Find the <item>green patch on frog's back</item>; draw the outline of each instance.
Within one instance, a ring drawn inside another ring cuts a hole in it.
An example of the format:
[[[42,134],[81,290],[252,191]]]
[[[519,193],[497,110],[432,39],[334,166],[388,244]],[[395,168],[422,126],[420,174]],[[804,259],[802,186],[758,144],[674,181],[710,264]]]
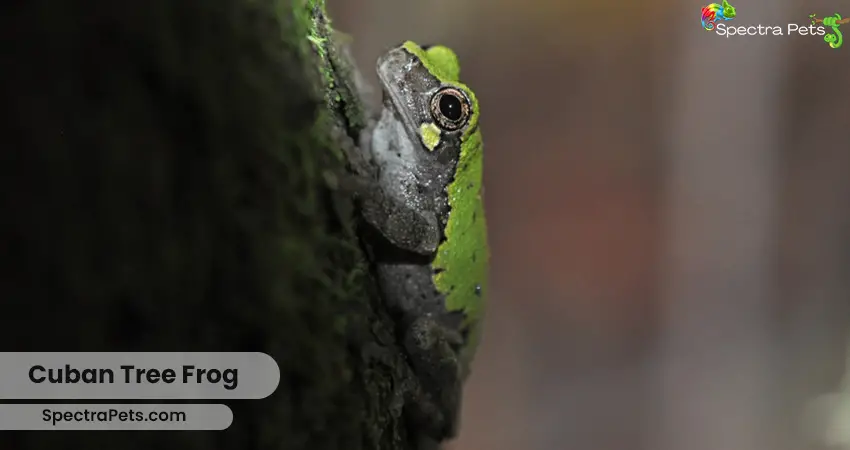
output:
[[[461,137],[461,149],[455,177],[448,187],[450,213],[444,233],[446,239],[438,248],[433,265],[435,271],[434,283],[438,291],[445,296],[445,308],[451,312],[463,312],[466,326],[470,327],[470,340],[477,341],[478,331],[476,326],[484,314],[484,302],[487,292],[489,253],[486,224],[482,196],[483,147],[481,133],[478,126],[479,106],[475,94],[465,85],[459,82],[460,67],[456,55],[447,47],[437,46],[425,50],[409,40],[402,45],[409,52],[418,57],[424,66],[444,84],[453,86],[463,91],[468,97],[472,107],[472,114]]]
[[[464,312],[467,326],[476,324],[483,314],[484,301],[486,297],[489,253],[487,242],[487,230],[481,193],[482,181],[481,134],[476,130],[464,144],[465,150],[461,155],[455,179],[448,187],[449,203],[451,210],[445,232],[446,240],[439,246],[433,266],[436,272],[434,279],[436,287],[445,297],[447,311],[459,311]]]

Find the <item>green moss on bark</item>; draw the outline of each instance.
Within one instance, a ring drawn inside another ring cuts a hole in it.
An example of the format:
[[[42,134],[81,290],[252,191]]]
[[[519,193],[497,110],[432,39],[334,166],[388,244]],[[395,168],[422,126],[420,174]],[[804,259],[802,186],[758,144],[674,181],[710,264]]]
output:
[[[148,0],[141,2],[87,1],[51,2],[36,0],[0,11],[3,108],[8,110],[2,126],[5,151],[0,152],[3,253],[0,286],[0,337],[4,351],[265,351],[277,359],[282,375],[279,391],[266,400],[229,403],[235,413],[232,428],[222,433],[9,433],[10,448],[353,449],[406,449],[397,388],[407,376],[351,225],[351,199],[335,183],[345,167],[342,146],[363,127],[363,115],[348,66],[336,52],[321,1],[227,0]]]

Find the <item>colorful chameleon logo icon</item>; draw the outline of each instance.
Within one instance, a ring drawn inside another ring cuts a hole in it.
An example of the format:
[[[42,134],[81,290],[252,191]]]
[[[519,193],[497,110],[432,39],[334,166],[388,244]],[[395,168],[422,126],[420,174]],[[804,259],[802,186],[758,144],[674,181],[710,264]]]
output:
[[[843,18],[837,13],[832,16],[828,16],[823,18],[817,18],[815,14],[810,14],[809,17],[811,20],[812,25],[820,23],[832,29],[832,33],[829,33],[824,36],[824,40],[831,48],[835,49],[840,48],[843,44],[843,37],[842,33],[839,29],[839,25],[850,23],[850,18]]]
[[[727,21],[736,17],[736,9],[727,0],[723,0],[722,4],[713,3],[706,6],[701,9],[701,23],[704,29],[708,31],[714,30],[718,21]]]

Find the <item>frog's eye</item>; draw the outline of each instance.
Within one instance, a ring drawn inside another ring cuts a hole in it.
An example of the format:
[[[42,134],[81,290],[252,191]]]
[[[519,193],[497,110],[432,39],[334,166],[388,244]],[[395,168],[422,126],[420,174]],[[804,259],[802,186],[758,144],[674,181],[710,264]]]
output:
[[[457,88],[449,87],[445,87],[435,93],[431,99],[431,113],[433,118],[438,125],[445,130],[450,131],[454,131],[463,127],[467,122],[471,114],[470,102],[465,94]]]

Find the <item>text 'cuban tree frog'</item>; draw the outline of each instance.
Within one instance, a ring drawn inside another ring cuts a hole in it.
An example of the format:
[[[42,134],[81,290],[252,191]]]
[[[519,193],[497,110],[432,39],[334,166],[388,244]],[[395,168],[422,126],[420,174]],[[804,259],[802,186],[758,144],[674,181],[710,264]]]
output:
[[[383,106],[376,124],[364,137],[361,148],[367,149],[375,169],[373,188],[362,200],[363,216],[375,231],[370,250],[382,296],[398,325],[397,333],[420,385],[419,394],[408,394],[404,405],[424,434],[437,442],[456,436],[462,389],[479,336],[486,294],[489,253],[482,197],[482,142],[477,99],[472,91],[459,81],[459,63],[454,51],[442,46],[421,47],[412,42],[407,42],[379,57],[377,71],[383,91]]]

